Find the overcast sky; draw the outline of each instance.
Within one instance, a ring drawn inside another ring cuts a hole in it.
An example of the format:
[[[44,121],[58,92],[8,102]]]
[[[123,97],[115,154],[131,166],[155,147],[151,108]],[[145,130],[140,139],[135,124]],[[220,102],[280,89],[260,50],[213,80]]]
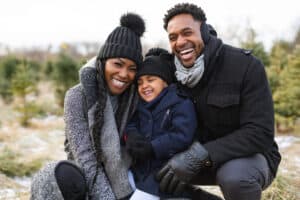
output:
[[[225,41],[228,36],[238,32],[242,28],[251,26],[257,31],[258,37],[266,46],[270,46],[273,40],[281,38],[290,40],[294,35],[297,29],[300,25],[300,8],[298,0],[252,0],[248,1],[242,0],[205,0],[189,1],[167,0],[122,0],[118,1],[114,0],[0,0],[0,43],[14,47],[47,46],[48,44],[57,45],[63,42],[88,41],[103,41],[107,36],[119,23],[119,19],[122,14],[126,12],[131,11],[138,13],[145,19],[147,31],[142,39],[148,43],[156,43],[159,41],[167,41],[167,36],[162,27],[163,26],[162,19],[167,9],[179,2],[190,2],[195,3],[202,7],[206,13],[207,17],[207,22],[211,24],[216,28],[219,35],[224,37]]]

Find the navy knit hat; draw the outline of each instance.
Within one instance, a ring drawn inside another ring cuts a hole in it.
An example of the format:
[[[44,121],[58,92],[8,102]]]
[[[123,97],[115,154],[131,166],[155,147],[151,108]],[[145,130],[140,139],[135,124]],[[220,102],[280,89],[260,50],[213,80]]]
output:
[[[173,82],[173,77],[175,66],[174,67],[173,56],[169,54],[167,50],[160,48],[151,48],[146,55],[145,59],[140,67],[137,72],[137,79],[142,76],[145,75],[152,75],[157,76],[164,80],[168,85]]]
[[[116,27],[110,34],[101,48],[98,55],[98,59],[103,60],[103,59],[120,57],[121,58],[127,58],[133,61],[138,65],[140,65],[143,59],[142,54],[142,44],[141,46],[140,38],[143,34],[145,30],[145,24],[143,19],[139,15],[132,13],[128,13],[121,16],[120,21],[120,26]]]

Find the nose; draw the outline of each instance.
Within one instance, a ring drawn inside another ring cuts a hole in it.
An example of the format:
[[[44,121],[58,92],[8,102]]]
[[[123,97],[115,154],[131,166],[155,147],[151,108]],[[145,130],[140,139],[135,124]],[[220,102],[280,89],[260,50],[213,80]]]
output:
[[[126,78],[128,75],[128,70],[125,68],[121,68],[119,72],[119,76],[122,78]]]
[[[145,89],[147,86],[148,85],[144,82],[140,84],[141,89]]]
[[[179,47],[179,48],[184,46],[186,43],[186,39],[182,36],[179,35],[176,42],[177,47]]]

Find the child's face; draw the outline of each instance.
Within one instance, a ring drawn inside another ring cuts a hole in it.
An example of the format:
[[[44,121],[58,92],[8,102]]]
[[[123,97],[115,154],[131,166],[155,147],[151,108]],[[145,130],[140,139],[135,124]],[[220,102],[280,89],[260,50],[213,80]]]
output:
[[[158,76],[148,75],[144,75],[140,77],[139,78],[137,82],[138,84],[138,92],[140,96],[144,101],[149,102],[154,99],[160,94],[162,90],[168,86],[166,82],[159,77]]]

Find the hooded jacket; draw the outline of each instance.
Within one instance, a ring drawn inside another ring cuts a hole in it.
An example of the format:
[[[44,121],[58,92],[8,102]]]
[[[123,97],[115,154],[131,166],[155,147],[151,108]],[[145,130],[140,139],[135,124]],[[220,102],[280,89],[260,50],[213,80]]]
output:
[[[189,88],[178,83],[181,88],[190,94],[196,106],[199,130],[198,131],[198,140],[202,143],[209,153],[211,159],[215,168],[232,159],[250,156],[257,153],[262,153],[266,158],[273,174],[275,176],[281,157],[278,151],[277,145],[274,139],[274,114],[272,97],[263,64],[247,50],[236,48],[223,44],[221,40],[210,34],[207,24],[202,23],[201,28],[201,35],[205,45],[203,53],[205,66],[203,77],[195,87]]]

